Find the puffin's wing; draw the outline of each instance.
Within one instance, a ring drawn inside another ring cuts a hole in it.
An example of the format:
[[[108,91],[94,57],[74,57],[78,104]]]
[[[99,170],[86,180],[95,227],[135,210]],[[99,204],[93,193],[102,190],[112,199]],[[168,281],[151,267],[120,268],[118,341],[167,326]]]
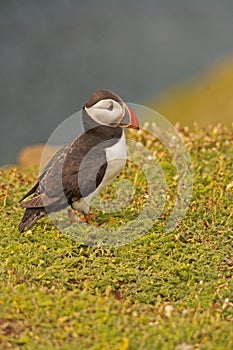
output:
[[[52,158],[41,175],[37,184],[24,196],[22,200],[34,192],[34,197],[26,201],[21,203],[21,207],[26,208],[50,207],[54,211],[59,210],[72,203],[72,199],[77,200],[94,192],[101,182],[105,173],[107,165],[106,154],[103,147],[99,147],[97,143],[89,139],[87,134],[83,134],[73,142],[61,148]]]
[[[54,163],[58,162],[58,161],[63,159],[65,155],[69,145],[66,145],[64,146],[58,150],[48,163],[42,173],[39,177],[39,179],[35,185],[19,200],[19,204],[20,203],[25,199],[34,193],[38,195],[39,193],[39,183],[42,178],[46,175],[47,171],[51,169],[54,165]],[[23,205],[20,206],[24,207]],[[28,200],[27,202],[29,202]]]
[[[19,203],[20,203],[26,198],[32,194],[35,193],[38,188],[39,182],[38,180],[37,182],[24,196],[20,199]]]
[[[45,206],[50,205],[59,200],[59,197],[54,186],[55,181],[54,180],[56,177],[61,176],[61,169],[66,155],[70,145],[65,145],[57,151],[46,166],[39,178],[37,182],[23,197],[19,202],[22,203],[19,205],[23,208],[36,208]],[[34,193],[33,198],[23,202],[22,201],[26,198]],[[60,191],[61,193],[61,188]]]
[[[72,144],[66,157],[63,168],[62,173],[62,178],[63,190],[69,202],[74,197],[76,201],[82,197],[85,197],[94,192],[99,185],[102,181],[107,167],[107,162],[105,150],[103,145],[99,144],[93,144],[87,134],[83,134],[79,139]]]
[[[60,200],[60,197],[56,197],[50,198],[45,195],[44,193],[42,194],[37,195],[30,199],[21,203],[20,206],[23,208],[38,208],[47,207],[53,205],[58,201]]]

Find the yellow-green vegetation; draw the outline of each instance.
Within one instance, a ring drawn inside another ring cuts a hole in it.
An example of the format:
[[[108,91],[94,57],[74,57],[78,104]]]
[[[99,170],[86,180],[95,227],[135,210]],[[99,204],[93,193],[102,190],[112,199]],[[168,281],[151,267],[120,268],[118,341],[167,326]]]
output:
[[[149,105],[162,114],[172,122],[175,123],[178,121],[184,126],[185,125],[192,126],[194,121],[196,121],[201,125],[215,124],[220,122],[230,126],[233,121],[233,101],[232,97],[233,85],[233,61],[232,59],[215,66],[202,76],[193,79],[183,84],[174,87],[163,93],[153,100],[149,100]]]
[[[192,159],[194,175],[193,196],[187,213],[180,225],[172,232],[166,234],[165,225],[174,200],[176,188],[176,173],[169,154],[158,141],[152,142],[151,137],[142,131],[137,138],[153,151],[157,149],[157,156],[165,172],[168,185],[167,194],[167,204],[161,216],[150,231],[132,244],[111,248],[100,248],[83,245],[58,231],[47,217],[40,221],[31,229],[21,234],[16,230],[23,212],[17,202],[25,191],[31,187],[37,176],[37,169],[7,168],[0,171],[1,230],[0,263],[0,349],[43,349],[142,350],[181,350],[206,349],[231,350],[233,346],[232,307],[233,282],[232,273],[232,242],[233,214],[232,210],[233,190],[232,168],[233,156],[233,130],[219,125],[205,129],[197,128],[190,132],[187,128],[180,130]],[[113,216],[104,213],[105,227],[117,225],[129,220],[144,204],[145,180],[140,172],[136,177],[134,165],[129,163],[121,177],[130,177],[137,187],[135,197],[124,214]],[[105,197],[114,196],[114,185],[103,193]]]

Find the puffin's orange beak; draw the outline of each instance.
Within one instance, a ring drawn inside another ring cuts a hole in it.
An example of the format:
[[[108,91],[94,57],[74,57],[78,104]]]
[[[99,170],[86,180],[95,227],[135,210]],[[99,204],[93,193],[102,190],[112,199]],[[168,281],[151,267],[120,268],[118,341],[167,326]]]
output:
[[[126,127],[131,128],[133,128],[139,130],[139,123],[137,118],[135,114],[132,109],[131,109],[128,107],[127,106],[128,111],[129,111],[131,123]]]
[[[137,118],[135,114],[131,108],[129,108],[125,103],[125,113],[120,123],[119,122],[119,126],[123,127],[136,129],[139,130],[139,123]]]

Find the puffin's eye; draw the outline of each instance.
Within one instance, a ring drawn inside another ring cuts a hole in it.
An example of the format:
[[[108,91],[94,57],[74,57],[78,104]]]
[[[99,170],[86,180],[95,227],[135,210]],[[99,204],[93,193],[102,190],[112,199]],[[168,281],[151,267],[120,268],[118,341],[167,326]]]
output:
[[[107,108],[108,110],[112,111],[113,109],[113,103],[111,102]]]

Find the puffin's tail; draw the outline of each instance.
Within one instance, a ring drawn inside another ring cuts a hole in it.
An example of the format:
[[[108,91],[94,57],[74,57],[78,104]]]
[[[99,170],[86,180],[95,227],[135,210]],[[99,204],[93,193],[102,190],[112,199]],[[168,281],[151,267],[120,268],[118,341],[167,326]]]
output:
[[[34,225],[37,220],[46,215],[46,211],[45,208],[41,207],[42,208],[28,208],[26,209],[23,217],[19,225],[18,229],[21,233],[24,231],[25,227],[30,228]]]

